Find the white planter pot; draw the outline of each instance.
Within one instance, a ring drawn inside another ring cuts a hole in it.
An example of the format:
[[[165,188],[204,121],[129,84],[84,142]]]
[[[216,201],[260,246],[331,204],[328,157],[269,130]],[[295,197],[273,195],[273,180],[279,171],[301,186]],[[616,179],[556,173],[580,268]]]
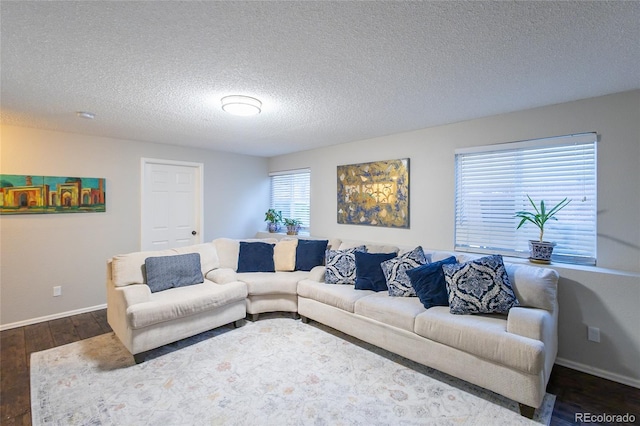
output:
[[[529,261],[536,263],[550,264],[551,260],[553,249],[556,244],[557,243],[535,240],[529,240],[529,244],[530,256]]]

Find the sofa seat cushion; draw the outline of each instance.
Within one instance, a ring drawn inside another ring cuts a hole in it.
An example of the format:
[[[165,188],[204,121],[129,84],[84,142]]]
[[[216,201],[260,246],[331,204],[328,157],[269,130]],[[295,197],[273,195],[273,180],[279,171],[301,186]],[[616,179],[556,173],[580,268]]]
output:
[[[129,323],[132,329],[138,329],[192,315],[217,308],[234,302],[244,300],[247,296],[247,289],[246,284],[239,282],[234,282],[222,285],[214,283],[205,279],[203,283],[184,287],[172,288],[164,291],[151,294],[149,301],[132,305],[127,308],[127,315]]]
[[[298,282],[308,278],[310,272],[304,271],[282,272],[278,271],[274,273],[262,273],[258,272],[244,273],[237,273],[236,277],[238,281],[246,283],[249,295],[289,294],[296,295]]]
[[[349,312],[354,314],[354,306],[359,299],[376,293],[370,290],[356,290],[353,285],[346,284],[342,285],[330,284],[323,283],[307,279],[299,282],[297,290],[299,296],[314,300]]]
[[[385,324],[413,332],[415,319],[418,314],[423,313],[425,309],[418,298],[412,297],[397,297],[391,296],[386,292],[380,292],[375,294],[364,297],[356,301],[354,313],[360,315],[376,320]]]
[[[507,316],[494,314],[480,315],[459,315],[451,314],[448,307],[435,306],[416,316],[415,321],[415,331],[418,335],[477,356],[521,371],[530,374],[539,374],[544,365],[544,344],[540,341],[528,338],[507,332]]]

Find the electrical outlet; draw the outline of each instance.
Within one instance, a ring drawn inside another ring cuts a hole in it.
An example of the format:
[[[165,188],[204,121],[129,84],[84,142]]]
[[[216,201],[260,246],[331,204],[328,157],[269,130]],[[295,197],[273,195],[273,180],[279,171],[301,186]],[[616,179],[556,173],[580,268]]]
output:
[[[588,326],[588,340],[593,342],[600,343],[600,329],[596,327],[594,327]]]
[[[61,296],[62,292],[61,286],[54,286],[53,289],[53,296],[56,297]]]

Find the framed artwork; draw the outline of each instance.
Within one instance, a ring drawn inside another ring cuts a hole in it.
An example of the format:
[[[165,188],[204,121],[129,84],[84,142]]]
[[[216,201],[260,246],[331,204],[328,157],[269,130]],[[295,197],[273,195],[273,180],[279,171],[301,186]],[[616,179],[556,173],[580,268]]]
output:
[[[337,223],[402,228],[409,228],[409,158],[401,159],[337,166]]]
[[[0,175],[0,214],[27,214],[106,212],[105,191],[105,178],[97,178],[63,177],[20,175]]]

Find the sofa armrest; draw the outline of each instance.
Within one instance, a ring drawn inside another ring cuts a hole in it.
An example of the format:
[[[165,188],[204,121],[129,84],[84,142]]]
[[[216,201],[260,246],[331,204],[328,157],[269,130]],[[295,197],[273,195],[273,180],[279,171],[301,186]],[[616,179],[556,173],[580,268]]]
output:
[[[133,305],[150,301],[151,292],[149,286],[145,284],[134,284],[130,285],[121,287],[116,287],[115,290],[116,292],[121,294],[122,300],[126,308]]]
[[[509,310],[507,321],[507,332],[515,334],[544,342],[549,330],[546,330],[553,319],[551,314],[547,311],[542,309],[523,307],[514,307]]]
[[[219,268],[208,272],[206,275],[207,279],[214,282],[218,284],[226,284],[232,282],[238,281],[237,278],[237,273],[233,269],[229,268]]]
[[[324,282],[325,276],[325,271],[326,267],[324,266],[315,266],[310,272],[308,278],[310,280],[318,282]]]

